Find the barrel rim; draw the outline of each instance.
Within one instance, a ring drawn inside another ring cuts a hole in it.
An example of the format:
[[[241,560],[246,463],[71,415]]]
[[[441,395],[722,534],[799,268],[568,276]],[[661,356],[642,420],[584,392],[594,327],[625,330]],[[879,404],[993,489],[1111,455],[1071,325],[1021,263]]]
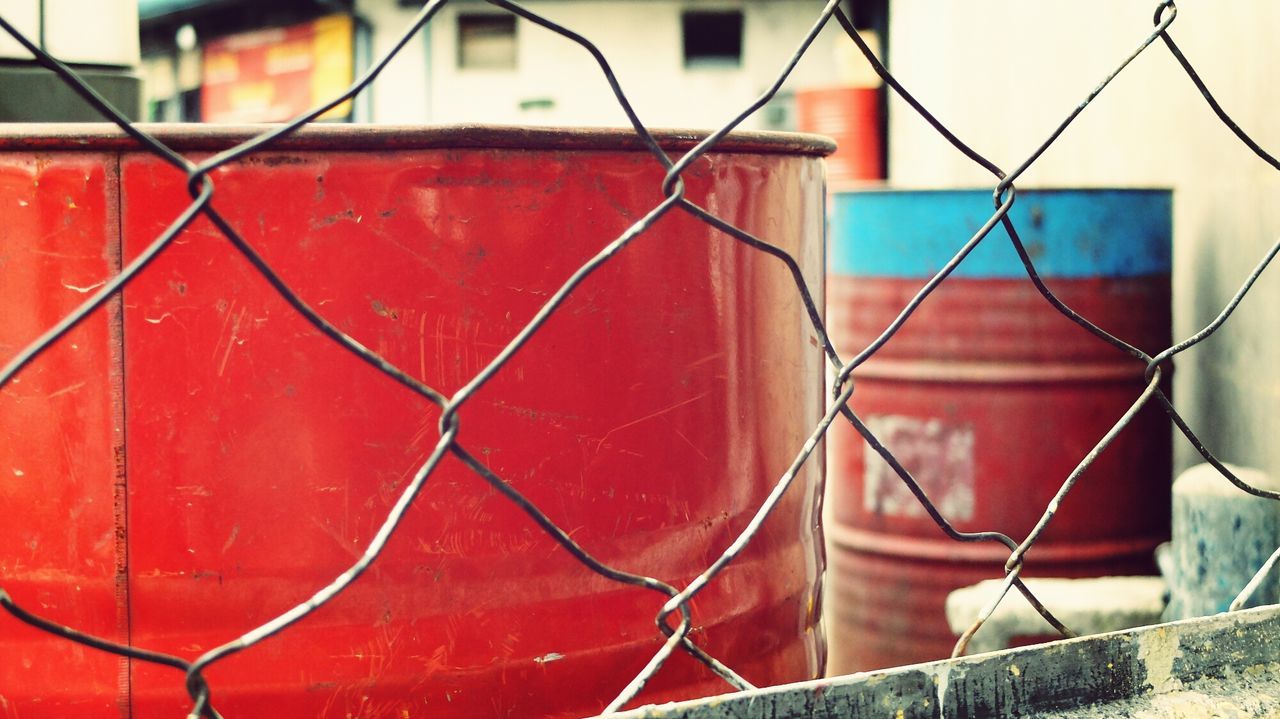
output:
[[[833,194],[869,194],[982,193],[990,196],[993,192],[993,185],[917,186],[889,185],[873,181],[866,181],[865,184],[845,185],[833,189]],[[1174,186],[1143,185],[1037,185],[1029,186],[1017,185],[1016,190],[1019,195],[1026,194],[1105,193],[1149,193],[1156,192],[1173,193]]]
[[[612,150],[617,151],[645,151],[647,147],[631,128],[554,127],[477,124],[421,125],[342,124],[310,124],[270,144],[269,150],[325,150],[342,151],[444,149],[513,149],[570,151]],[[143,146],[112,123],[0,123],[0,151],[71,150],[140,150]],[[223,151],[279,126],[270,124],[250,125],[215,125],[188,123],[139,123],[135,126],[176,150]],[[836,151],[834,140],[817,134],[767,131],[736,131],[729,134],[712,148],[713,153],[786,154],[823,157]],[[663,128],[649,130],[664,150],[686,151],[712,133],[707,130]]]

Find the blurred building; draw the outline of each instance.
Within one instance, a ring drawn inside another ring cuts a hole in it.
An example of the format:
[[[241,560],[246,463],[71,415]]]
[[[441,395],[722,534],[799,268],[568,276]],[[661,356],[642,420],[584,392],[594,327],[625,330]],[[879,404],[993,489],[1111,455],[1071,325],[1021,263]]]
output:
[[[241,0],[139,0],[148,119],[166,121],[246,122],[286,120],[337,94],[398,42],[421,8],[420,0],[280,0],[271,4]],[[471,122],[616,126],[627,122],[597,64],[583,47],[485,2],[456,0],[445,5],[424,29],[414,34],[378,80],[357,102],[335,109],[326,119],[397,123],[448,123]],[[808,0],[528,0],[526,7],[590,39],[601,48],[644,123],[654,126],[711,127],[721,125],[768,87],[814,23],[822,5]],[[745,123],[748,128],[794,129],[794,92],[799,89],[875,82],[834,20],[822,32],[776,101]],[[872,42],[886,32],[887,0],[851,4],[849,9]]]
[[[141,85],[134,71],[139,59],[137,0],[0,0],[0,14],[29,42],[70,66],[95,90],[131,119],[138,119]],[[59,121],[97,121],[103,118],[55,74],[39,65],[34,56],[18,39],[0,31],[0,122]]]
[[[279,0],[265,4],[238,0],[139,0],[138,6],[147,119],[155,121],[260,122],[285,121],[336,95],[350,86],[357,66],[366,66],[370,28],[353,15],[349,3],[312,0]],[[348,103],[325,116],[327,120],[369,119]]]

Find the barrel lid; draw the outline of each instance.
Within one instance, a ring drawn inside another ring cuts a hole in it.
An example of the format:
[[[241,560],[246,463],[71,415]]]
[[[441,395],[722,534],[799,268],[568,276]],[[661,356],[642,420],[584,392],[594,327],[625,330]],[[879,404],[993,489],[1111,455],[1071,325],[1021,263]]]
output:
[[[538,127],[465,124],[435,126],[352,124],[312,124],[272,143],[270,149],[342,150],[346,151],[457,148],[489,148],[545,150],[646,150],[642,141],[631,128]],[[139,144],[112,123],[0,123],[0,151],[137,149]],[[177,151],[223,151],[272,129],[276,125],[229,125],[140,123],[136,126]],[[738,131],[729,134],[713,147],[713,152],[826,156],[835,150],[835,142],[821,135],[783,132]],[[653,136],[666,151],[688,150],[711,133],[705,130],[677,129],[652,129]]]
[[[1008,214],[1040,276],[1060,278],[1126,278],[1164,276],[1170,272],[1172,261],[1172,193],[1167,190],[1124,188],[1059,188],[1020,191]],[[868,191],[836,191],[831,199],[828,268],[837,275],[920,279],[934,276],[952,259],[963,244],[990,221],[995,212],[990,189],[941,188],[929,190],[891,188]],[[955,269],[953,276],[974,279],[1025,279],[1027,273],[1002,224],[995,225],[986,239]]]
[[[925,185],[917,186],[888,183],[882,180],[872,180],[850,181],[833,190],[834,194],[846,193],[853,194],[962,194],[966,195],[977,194],[990,198],[997,182],[993,179],[990,185]],[[1053,185],[1016,183],[1016,188],[1019,195],[1028,194],[1040,195],[1062,193],[1074,193],[1173,192],[1170,185],[1120,184],[1077,185]],[[993,212],[996,205],[991,204]]]

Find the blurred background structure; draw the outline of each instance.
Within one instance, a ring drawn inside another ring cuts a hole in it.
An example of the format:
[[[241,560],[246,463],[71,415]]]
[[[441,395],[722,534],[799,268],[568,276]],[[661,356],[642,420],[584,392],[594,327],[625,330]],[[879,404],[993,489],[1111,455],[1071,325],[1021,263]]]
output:
[[[267,4],[234,0],[141,0],[139,6],[149,119],[176,121],[281,121],[298,114],[318,98],[343,88],[375,56],[387,51],[422,4],[407,0],[289,0]],[[644,122],[657,127],[710,127],[724,123],[725,113],[750,101],[766,86],[813,22],[813,4],[799,0],[757,0],[725,3],[703,0],[533,0],[527,7],[592,39],[605,53]],[[398,57],[368,94],[370,100],[332,118],[383,123],[478,123],[617,126],[627,123],[595,67],[582,61],[582,50],[530,22],[482,2],[450,3]],[[799,88],[874,84],[874,74],[833,22],[798,67],[787,89],[769,108],[746,121],[744,129],[795,129],[794,92]],[[855,20],[871,37],[884,35],[887,1],[856,3]]]

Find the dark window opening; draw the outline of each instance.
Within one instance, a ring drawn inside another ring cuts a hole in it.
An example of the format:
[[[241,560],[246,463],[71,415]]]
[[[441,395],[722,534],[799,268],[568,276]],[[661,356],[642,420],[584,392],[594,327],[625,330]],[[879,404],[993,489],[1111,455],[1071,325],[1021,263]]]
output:
[[[862,31],[877,29],[880,17],[885,14],[884,5],[884,0],[851,0],[846,7],[846,11],[855,29]]]
[[[512,15],[476,14],[460,14],[458,18],[458,67],[462,69],[504,70],[515,69],[517,57],[516,34],[516,18]]]
[[[741,65],[743,16],[740,11],[696,11],[684,13],[682,17],[684,57],[685,68],[720,66],[725,67],[736,67]]]
[[[778,131],[796,131],[796,101],[794,92],[780,91],[760,109],[763,129]]]
[[[193,89],[180,92],[177,99],[180,104],[180,122],[201,122],[201,89],[198,87]]]

